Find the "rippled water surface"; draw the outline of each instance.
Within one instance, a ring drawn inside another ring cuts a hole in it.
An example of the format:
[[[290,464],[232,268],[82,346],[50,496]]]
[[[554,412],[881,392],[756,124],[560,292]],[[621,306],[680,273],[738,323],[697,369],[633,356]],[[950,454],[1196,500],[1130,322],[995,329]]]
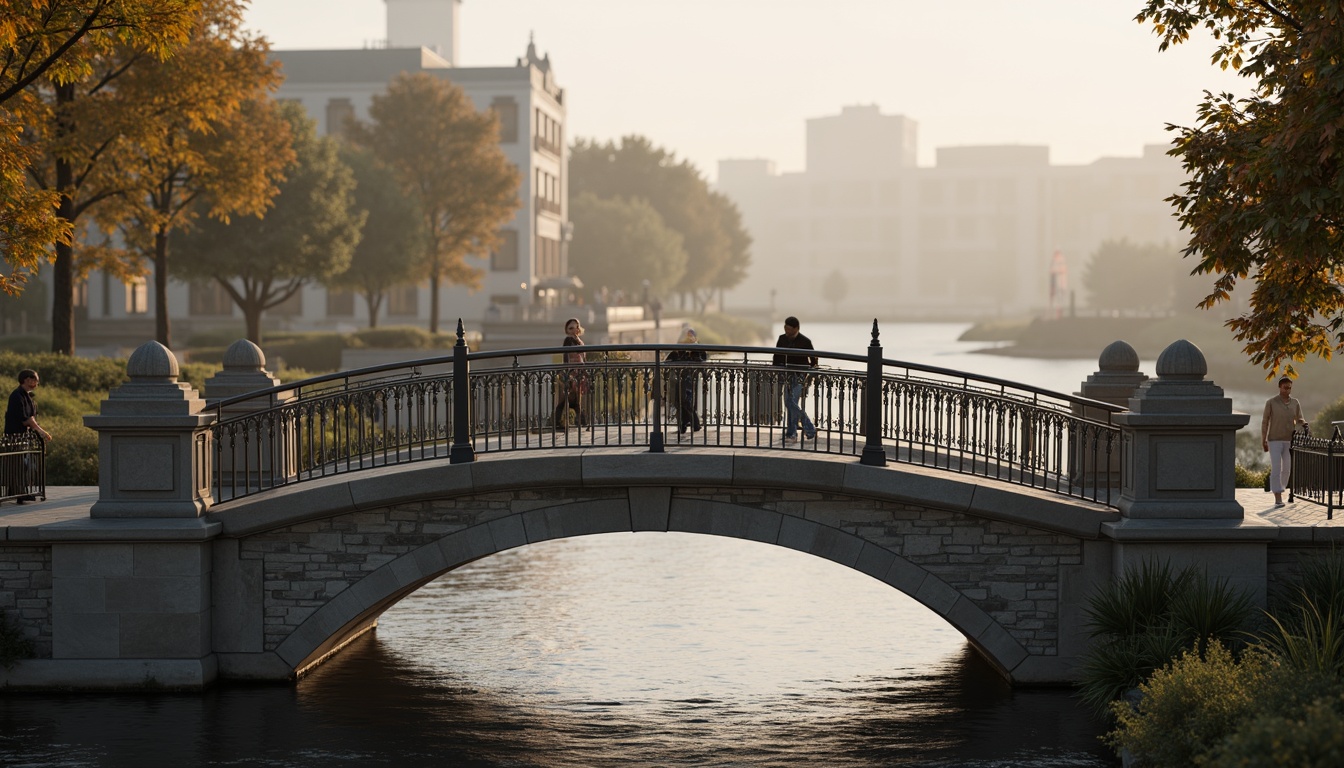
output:
[[[379,627],[294,686],[221,687],[202,695],[0,696],[0,765],[259,765],[292,766],[366,765],[615,766],[623,765],[866,766],[1102,766],[1116,764],[1096,740],[1100,729],[1067,690],[1011,690],[944,621],[907,597],[861,574],[801,553],[761,544],[678,533],[639,533],[560,540],[504,552],[452,572],[415,593],[384,615]]]

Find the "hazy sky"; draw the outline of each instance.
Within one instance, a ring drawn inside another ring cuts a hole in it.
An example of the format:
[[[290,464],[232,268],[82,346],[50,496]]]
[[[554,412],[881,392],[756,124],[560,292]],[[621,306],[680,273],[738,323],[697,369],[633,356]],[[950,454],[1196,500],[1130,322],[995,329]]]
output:
[[[1102,156],[1137,156],[1145,143],[1168,143],[1165,123],[1191,124],[1202,89],[1245,91],[1245,82],[1208,64],[1212,45],[1206,40],[1159,52],[1151,29],[1132,20],[1142,0],[814,0],[677,0],[464,0],[459,63],[467,67],[512,65],[533,31],[540,52],[550,54],[559,84],[566,89],[571,136],[607,139],[638,132],[693,162],[712,180],[720,158],[766,157],[775,160],[782,171],[803,170],[805,119],[838,113],[845,104],[878,104],[885,114],[903,114],[919,122],[920,165],[932,164],[934,147],[975,144],[1046,144],[1056,164],[1088,163]],[[279,48],[357,48],[386,36],[384,0],[253,0],[247,22]]]

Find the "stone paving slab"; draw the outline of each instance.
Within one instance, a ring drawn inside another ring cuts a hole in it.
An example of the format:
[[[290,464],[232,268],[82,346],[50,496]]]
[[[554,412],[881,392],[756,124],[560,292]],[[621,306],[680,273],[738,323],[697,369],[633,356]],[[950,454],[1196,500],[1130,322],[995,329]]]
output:
[[[47,488],[47,500],[20,505],[14,502],[0,503],[0,542],[9,539],[10,528],[27,529],[52,524],[89,518],[89,510],[98,497],[98,488],[94,486],[64,486]]]

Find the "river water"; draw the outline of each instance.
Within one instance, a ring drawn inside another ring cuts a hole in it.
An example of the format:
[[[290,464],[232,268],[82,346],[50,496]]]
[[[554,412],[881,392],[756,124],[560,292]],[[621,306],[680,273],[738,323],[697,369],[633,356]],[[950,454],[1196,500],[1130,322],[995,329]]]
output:
[[[1104,729],[1066,689],[1012,689],[970,649],[957,631],[910,598],[852,570],[798,552],[755,543],[676,533],[631,533],[552,541],[498,554],[447,574],[385,612],[377,628],[293,686],[221,685],[201,695],[0,695],[0,766],[341,766],[386,765],[503,766],[1109,766],[1118,764],[1097,739]],[[972,353],[976,346],[957,343],[960,325],[909,325],[883,332],[886,356],[1072,391],[1097,361],[1033,361]],[[811,324],[803,328],[821,350],[862,352],[869,330],[854,324]]]

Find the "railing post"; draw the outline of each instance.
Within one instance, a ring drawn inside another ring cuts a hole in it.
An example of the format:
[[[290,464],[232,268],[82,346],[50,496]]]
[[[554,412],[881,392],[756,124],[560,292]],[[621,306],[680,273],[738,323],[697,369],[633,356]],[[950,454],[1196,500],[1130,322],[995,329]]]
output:
[[[450,463],[471,463],[476,459],[472,442],[470,421],[471,415],[470,404],[471,400],[468,353],[463,322],[459,317],[457,328],[457,340],[454,347],[453,366],[453,442],[450,452]]]
[[[652,430],[650,437],[649,452],[654,453],[663,453],[665,448],[662,419],[663,403],[662,391],[661,356],[656,348],[654,354],[653,389],[653,398],[654,408]]]
[[[883,351],[879,341],[878,319],[874,318],[868,355],[864,395],[865,410],[863,417],[866,443],[861,456],[861,464],[873,466],[886,466],[886,454],[882,439],[882,395],[883,373]]]

